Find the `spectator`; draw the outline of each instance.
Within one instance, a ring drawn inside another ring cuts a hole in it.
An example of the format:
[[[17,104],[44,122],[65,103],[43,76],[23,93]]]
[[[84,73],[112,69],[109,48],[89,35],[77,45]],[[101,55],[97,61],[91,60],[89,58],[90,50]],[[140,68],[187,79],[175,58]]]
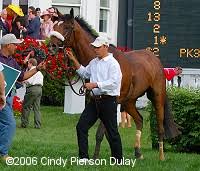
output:
[[[54,7],[51,7],[46,10],[49,12],[50,16],[51,17],[55,15],[55,11]]]
[[[14,117],[12,107],[13,92],[11,91],[6,98],[6,103],[5,107],[1,110],[0,111],[0,156],[3,160],[7,160],[9,157],[8,152],[15,132],[16,126],[15,118]],[[23,81],[29,78],[38,72],[39,69],[45,68],[45,64],[44,63],[40,63],[37,67],[31,70],[26,72],[22,71],[20,67],[13,57],[11,56],[15,54],[16,48],[16,44],[22,43],[24,41],[15,38],[17,37],[13,34],[7,34],[0,39],[1,48],[0,57],[0,62],[21,71],[18,81]]]
[[[41,14],[41,19],[42,17],[43,21],[41,25],[41,38],[43,39],[47,39],[45,38],[49,37],[50,32],[53,31],[53,22],[51,20],[50,15],[48,11],[43,11],[42,16]]]
[[[24,99],[22,112],[21,121],[21,126],[22,128],[26,128],[28,126],[29,122],[29,116],[32,109],[33,109],[34,115],[34,124],[35,128],[41,128],[41,119],[40,106],[40,102],[42,95],[43,77],[42,73],[39,70],[37,73],[25,81],[24,82],[26,85],[26,91]],[[33,58],[30,58],[28,61],[28,69],[31,70],[37,67],[37,60]]]
[[[41,9],[40,8],[36,8],[36,16],[40,17],[41,13]]]
[[[165,76],[168,81],[172,80],[174,77],[180,75],[182,72],[182,68],[180,67],[176,67],[174,68],[164,68],[164,72]]]
[[[20,38],[20,33],[22,32],[23,26],[21,23],[22,18],[20,18],[24,16],[24,14],[22,10],[19,6],[11,4],[5,9],[7,10],[9,15],[12,17],[11,28],[11,33],[12,33],[17,37],[15,38]]]
[[[9,23],[7,21],[7,13],[6,9],[3,9],[1,13],[0,22],[0,29],[2,29],[2,36],[8,34],[10,32],[9,29]]]
[[[35,39],[40,39],[40,19],[37,15],[36,17],[36,11],[34,7],[32,6],[30,6],[28,10],[29,19],[29,23],[27,27],[28,28],[24,28],[24,32],[28,33],[27,34],[27,36],[28,36]]]
[[[58,20],[60,14],[61,16],[61,13],[57,10],[59,9],[52,7],[48,8],[47,10],[50,14],[51,19],[53,23]]]

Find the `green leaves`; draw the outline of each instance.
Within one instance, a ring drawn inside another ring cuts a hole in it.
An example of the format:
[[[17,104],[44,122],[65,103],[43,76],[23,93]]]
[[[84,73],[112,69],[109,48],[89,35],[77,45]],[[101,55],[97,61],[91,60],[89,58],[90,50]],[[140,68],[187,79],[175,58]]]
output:
[[[174,118],[175,122],[182,127],[183,127],[182,134],[181,136],[173,140],[168,140],[168,141],[173,147],[176,151],[190,151],[194,148],[192,147],[200,146],[200,90],[198,89],[189,89],[183,88],[172,87],[168,88],[168,96],[171,102],[172,107],[172,111]],[[155,113],[153,109],[151,104],[149,104],[148,107],[148,111],[150,111],[150,120],[152,133],[151,138],[152,136],[152,146],[157,146],[153,143],[157,143],[157,130],[155,129],[157,122],[156,123]]]

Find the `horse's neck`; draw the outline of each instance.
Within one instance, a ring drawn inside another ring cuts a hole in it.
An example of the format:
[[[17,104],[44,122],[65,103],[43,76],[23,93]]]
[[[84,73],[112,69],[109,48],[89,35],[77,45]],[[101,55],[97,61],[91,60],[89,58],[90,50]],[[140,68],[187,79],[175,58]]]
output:
[[[95,53],[93,49],[90,46],[90,42],[94,41],[93,40],[93,38],[87,34],[84,30],[80,29],[78,34],[75,34],[75,42],[74,40],[73,48],[77,56],[80,63],[85,66],[88,64],[91,59],[95,57]],[[79,36],[76,36],[77,35]]]
[[[115,49],[117,48],[111,45],[109,47],[109,52],[112,53],[113,53],[113,55],[118,62],[119,62],[120,58],[118,57],[124,55],[123,52],[122,52],[117,49]]]
[[[95,57],[95,55],[93,51],[91,50],[87,44],[88,43],[83,43],[80,41],[74,46],[74,50],[77,56],[80,63],[84,66],[86,66],[93,57]]]

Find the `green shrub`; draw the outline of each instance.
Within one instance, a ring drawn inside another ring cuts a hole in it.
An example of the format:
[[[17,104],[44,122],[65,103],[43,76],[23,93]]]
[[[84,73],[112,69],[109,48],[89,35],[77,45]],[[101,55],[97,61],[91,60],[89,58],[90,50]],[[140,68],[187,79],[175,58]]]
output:
[[[41,102],[42,105],[55,106],[63,106],[64,104],[65,88],[65,87],[55,80],[51,79],[49,75],[45,75],[44,78],[43,93],[42,97]]]
[[[182,135],[172,140],[167,140],[172,146],[175,151],[192,151],[197,148],[196,147],[200,148],[200,90],[191,89],[179,88],[172,88],[168,89],[168,96],[171,102],[172,108],[172,112],[176,123],[183,128],[182,131]],[[156,121],[154,109],[152,109],[152,105],[149,103],[147,109],[150,113],[150,122],[152,143],[152,147],[157,147],[158,138],[157,135],[157,123]]]

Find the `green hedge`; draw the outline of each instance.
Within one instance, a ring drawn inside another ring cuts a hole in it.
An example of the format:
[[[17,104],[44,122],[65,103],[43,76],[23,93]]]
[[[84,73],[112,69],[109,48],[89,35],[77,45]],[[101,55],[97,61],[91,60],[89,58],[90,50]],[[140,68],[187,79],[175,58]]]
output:
[[[51,79],[49,75],[45,75],[44,78],[43,92],[41,93],[43,93],[42,97],[41,102],[42,105],[55,106],[63,106],[64,104],[65,87],[59,83],[55,80]]]
[[[182,127],[182,135],[172,140],[166,140],[171,146],[176,151],[194,151],[198,149],[199,149],[200,152],[200,90],[190,89],[181,88],[177,88],[173,87],[173,88],[168,89],[168,96],[171,102],[172,112],[174,116],[174,119],[177,124]],[[157,124],[155,116],[155,113],[150,103],[147,107],[147,109],[150,113],[150,125],[151,129],[152,147],[156,148],[157,146],[158,139],[157,134]]]

